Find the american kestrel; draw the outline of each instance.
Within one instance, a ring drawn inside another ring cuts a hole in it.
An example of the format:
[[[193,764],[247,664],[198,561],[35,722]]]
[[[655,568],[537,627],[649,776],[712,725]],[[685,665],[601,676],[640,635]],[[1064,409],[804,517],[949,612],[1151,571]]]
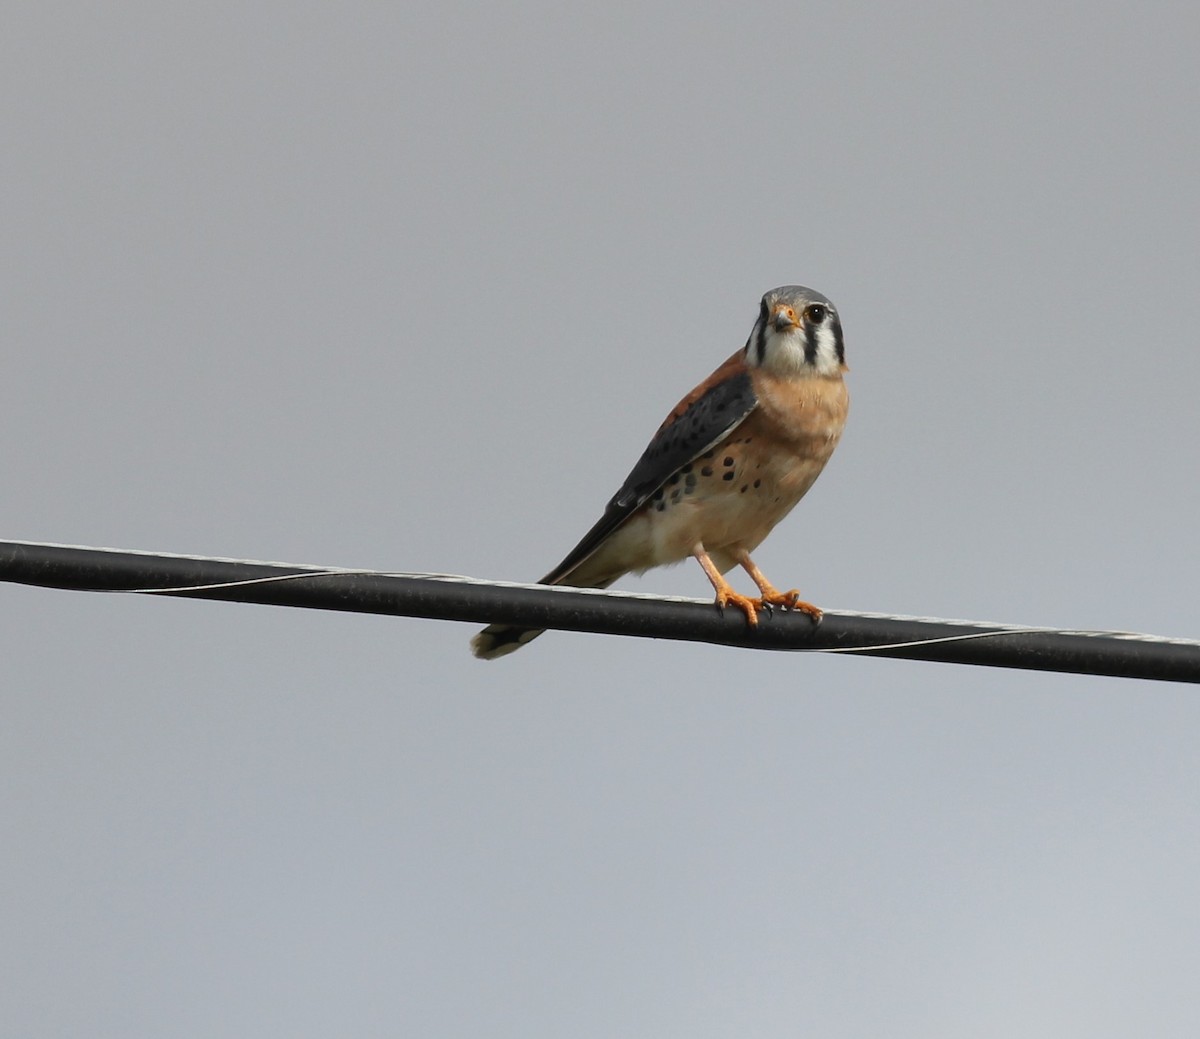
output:
[[[775,606],[802,611],[819,623],[821,611],[793,591],[778,592],[751,560],[750,554],[811,487],[833,453],[843,431],[848,409],[842,329],[836,308],[825,296],[803,286],[785,286],[766,292],[747,344],[679,402],[668,416],[598,522],[540,584],[604,589],[624,575],[695,557],[715,589],[717,607],[732,605],[743,611],[750,626],[758,625],[758,610]],[[543,631],[495,623],[474,636],[471,644],[475,656],[489,660],[517,650]],[[722,576],[736,564],[744,568],[761,592],[756,599],[735,592]]]

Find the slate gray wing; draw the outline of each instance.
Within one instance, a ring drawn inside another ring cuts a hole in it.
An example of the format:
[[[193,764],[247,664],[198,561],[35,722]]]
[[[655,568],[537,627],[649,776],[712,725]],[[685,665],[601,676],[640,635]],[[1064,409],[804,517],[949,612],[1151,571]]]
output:
[[[656,434],[620,488],[610,500],[603,515],[559,565],[542,579],[542,584],[555,584],[593,553],[603,541],[643,504],[678,470],[710,449],[748,416],[758,403],[748,372],[740,362],[740,355],[735,355],[677,407]]]

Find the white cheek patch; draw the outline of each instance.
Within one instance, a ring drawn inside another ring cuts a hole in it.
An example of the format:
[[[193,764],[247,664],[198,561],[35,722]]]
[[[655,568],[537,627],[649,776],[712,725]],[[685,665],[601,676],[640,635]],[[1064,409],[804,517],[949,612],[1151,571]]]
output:
[[[823,373],[831,373],[836,371],[840,364],[837,353],[837,337],[833,328],[830,324],[826,323],[818,327],[816,335],[817,353],[815,366],[817,370]]]

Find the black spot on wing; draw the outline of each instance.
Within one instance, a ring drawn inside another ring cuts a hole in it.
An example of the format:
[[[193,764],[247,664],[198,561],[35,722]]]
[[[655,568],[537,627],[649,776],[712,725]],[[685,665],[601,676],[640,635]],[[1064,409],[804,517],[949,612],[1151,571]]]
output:
[[[748,372],[742,371],[713,386],[672,423],[661,430],[650,443],[621,488],[609,503],[609,507],[634,509],[661,485],[674,477],[749,414],[757,403]]]
[[[558,566],[541,583],[557,583],[568,576],[571,570],[593,553],[603,540],[639,507],[670,481],[677,485],[681,471],[706,451],[718,440],[749,415],[758,404],[748,372],[740,371],[712,386],[672,423],[660,429],[618,491],[610,500],[602,517]],[[660,494],[655,506],[661,509],[664,503]]]

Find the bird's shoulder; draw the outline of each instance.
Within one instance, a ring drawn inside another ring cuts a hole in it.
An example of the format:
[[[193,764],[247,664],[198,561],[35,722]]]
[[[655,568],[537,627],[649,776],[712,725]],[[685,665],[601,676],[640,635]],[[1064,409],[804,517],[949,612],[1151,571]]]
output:
[[[621,487],[610,501],[610,507],[637,507],[678,469],[707,450],[753,411],[758,401],[750,370],[746,364],[744,350],[739,350],[679,401],[664,420]]]
[[[736,352],[683,398],[670,412],[617,492],[613,495],[600,519],[559,565],[542,580],[547,583],[555,583],[588,557],[678,470],[718,443],[753,412],[758,402],[743,348]]]

